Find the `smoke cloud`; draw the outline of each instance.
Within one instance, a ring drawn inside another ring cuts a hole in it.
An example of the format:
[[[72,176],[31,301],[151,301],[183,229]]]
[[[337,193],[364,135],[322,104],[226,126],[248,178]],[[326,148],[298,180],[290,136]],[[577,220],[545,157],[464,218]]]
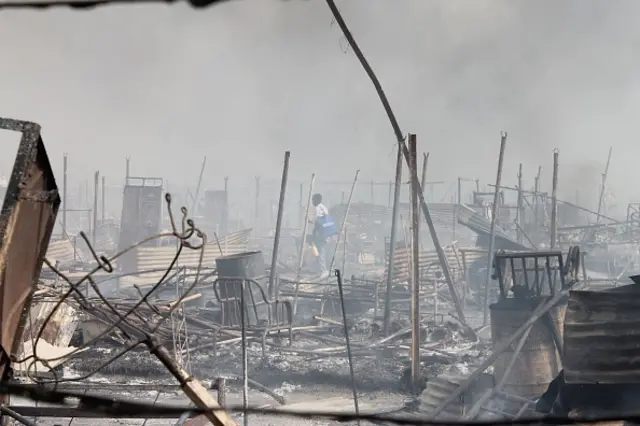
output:
[[[184,6],[114,6],[88,11],[3,11],[0,15],[0,47],[4,55],[0,69],[0,115],[39,122],[57,172],[61,172],[63,152],[69,153],[70,178],[84,182],[97,168],[113,182],[124,176],[124,158],[130,155],[135,175],[165,176],[173,186],[195,185],[203,155],[209,157],[204,186],[219,186],[223,176],[250,182],[254,175],[279,178],[284,150],[291,149],[291,177],[305,180],[315,171],[319,180],[349,180],[360,167],[363,179],[390,180],[394,169],[394,136],[376,94],[323,1],[234,1],[199,12]],[[560,149],[560,186],[562,195],[574,200],[574,185],[594,185],[593,180],[574,179],[588,163],[599,183],[609,147],[613,146],[609,185],[615,189],[618,205],[640,196],[632,181],[640,146],[636,113],[640,108],[640,86],[637,79],[640,30],[635,21],[640,9],[638,1],[552,0],[403,0],[338,0],[339,8],[386,90],[404,132],[417,133],[420,151],[430,151],[429,179],[453,182],[458,175],[494,183],[501,129],[509,132],[503,183],[514,185],[519,162],[524,163],[525,186],[531,187],[539,165],[543,166],[542,188],[550,191],[553,148]],[[9,173],[14,151],[2,149],[0,173]],[[597,193],[597,188],[579,188],[587,208],[597,209],[597,197],[587,201],[587,193]]]

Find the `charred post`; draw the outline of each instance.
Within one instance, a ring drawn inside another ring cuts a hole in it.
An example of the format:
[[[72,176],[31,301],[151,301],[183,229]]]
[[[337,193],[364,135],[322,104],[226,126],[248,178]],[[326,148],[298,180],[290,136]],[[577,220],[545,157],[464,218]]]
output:
[[[507,132],[502,132],[496,180],[496,184],[494,190],[494,196],[493,200],[490,233],[490,237],[488,255],[488,260],[484,292],[483,315],[483,325],[487,325],[489,317],[489,287],[491,276],[491,270],[493,262],[493,254],[495,242],[495,238],[496,222],[499,210],[498,208],[502,173],[504,154],[506,146],[507,136]]]
[[[557,238],[557,196],[558,174],[558,159],[559,153],[557,149],[555,149],[553,157],[553,170],[552,193],[551,220],[550,241],[550,248],[552,249],[556,246]]]
[[[275,232],[273,250],[270,273],[269,280],[269,292],[271,295],[274,287],[276,272],[277,274],[277,262],[282,220],[288,175],[290,155],[290,151],[286,151],[285,153],[280,192],[278,209]]]
[[[411,217],[412,227],[411,250],[412,256],[411,271],[411,280],[412,296],[411,300],[412,330],[411,361],[412,384],[414,391],[418,389],[418,385],[420,381],[420,284],[420,268],[419,215],[420,214],[417,194],[419,190],[417,179],[411,179]],[[417,176],[417,143],[415,134],[409,134],[408,140],[409,158],[409,168],[413,176]]]
[[[399,201],[401,189],[402,169],[402,148],[398,143],[398,149],[396,166],[394,191],[391,224],[391,230],[389,244],[389,253],[388,266],[386,280],[386,291],[384,317],[384,334],[388,336],[389,330],[391,311],[391,298],[393,285],[394,265],[396,242],[396,233],[399,208]]]

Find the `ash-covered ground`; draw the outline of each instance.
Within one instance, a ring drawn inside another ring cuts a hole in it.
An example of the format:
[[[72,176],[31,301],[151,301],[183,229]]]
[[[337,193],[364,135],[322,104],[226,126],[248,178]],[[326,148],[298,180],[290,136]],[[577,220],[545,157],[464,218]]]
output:
[[[264,358],[259,338],[252,339],[248,345],[248,377],[266,387],[286,400],[286,405],[317,401],[313,409],[325,411],[341,410],[353,412],[349,363],[344,349],[345,337],[341,326],[326,325],[325,328],[294,333],[294,338],[289,346],[288,334],[283,332],[280,338],[268,337]],[[356,384],[362,412],[388,413],[414,411],[417,407],[409,384],[410,370],[408,320],[397,320],[392,323],[392,333],[401,333],[398,337],[382,344],[381,325],[363,316],[359,319],[351,318],[349,332],[352,345]],[[65,377],[71,378],[91,374],[89,392],[108,393],[110,397],[161,403],[179,403],[186,407],[190,401],[176,388],[177,383],[162,364],[142,345],[110,363],[111,359],[122,350],[122,346],[106,338],[102,344],[91,347],[77,357],[67,362],[62,369]],[[421,377],[425,381],[444,372],[466,375],[489,346],[486,342],[479,341],[456,323],[446,322],[423,323],[421,337]],[[226,402],[228,406],[242,406],[242,354],[240,342],[219,344],[214,354],[213,348],[195,349],[200,339],[196,336],[183,349],[191,348],[192,352],[183,355],[181,361],[184,367],[209,388],[217,377],[228,377],[228,394]],[[339,422],[322,419],[304,419],[281,416],[250,415],[250,425],[331,425]],[[250,385],[249,405],[279,407],[281,403]],[[72,424],[142,424],[143,420],[117,420],[75,419]],[[129,385],[149,384],[154,390],[137,392],[109,391],[109,386],[114,384]],[[176,419],[147,420],[147,425],[175,425]],[[37,424],[50,425],[68,423],[63,419],[40,419]],[[13,401],[12,405],[22,405],[27,403]]]

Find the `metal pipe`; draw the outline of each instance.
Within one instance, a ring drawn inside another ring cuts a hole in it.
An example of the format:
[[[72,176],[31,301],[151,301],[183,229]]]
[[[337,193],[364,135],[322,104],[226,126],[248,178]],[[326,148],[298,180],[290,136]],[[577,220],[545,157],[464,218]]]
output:
[[[301,245],[299,250],[298,267],[296,272],[296,276],[295,285],[296,285],[294,298],[293,305],[293,314],[295,318],[297,310],[297,303],[300,284],[300,279],[301,271],[304,259],[304,251],[306,243],[307,233],[309,219],[309,213],[312,200],[313,191],[315,182],[315,174],[312,174],[311,179],[308,196],[304,219],[302,234],[301,239]]]
[[[398,145],[398,149],[396,166],[395,179],[391,225],[388,266],[387,271],[386,293],[385,298],[384,323],[384,332],[385,336],[389,335],[390,320],[391,312],[391,296],[393,284],[395,250],[396,246],[396,233],[399,205],[399,201],[401,189],[402,169],[402,149],[400,145]]]
[[[243,388],[243,409],[245,410],[243,414],[244,426],[248,426],[249,423],[247,410],[249,401],[248,400],[249,396],[248,389],[248,359],[246,327],[245,318],[246,312],[245,289],[245,280],[242,279],[240,300],[241,308],[241,334],[242,366]],[[288,168],[288,157],[285,161],[285,168]]]
[[[345,211],[345,215],[342,222],[340,231],[338,235],[338,239],[334,250],[329,270],[330,272],[333,267],[338,247],[341,240],[342,234],[344,233],[350,209],[355,188],[357,183],[360,170],[358,169],[356,172],[351,188]]]
[[[347,353],[352,387],[352,391],[354,400],[354,405],[356,417],[359,417],[359,407],[357,393],[356,382],[351,349],[345,304],[342,275],[338,269],[335,273],[337,280],[340,297],[341,306]],[[357,418],[357,424],[360,425],[360,420]]]
[[[412,391],[417,391],[420,380],[420,304],[420,250],[419,237],[420,213],[417,193],[419,189],[417,179],[412,179],[412,183],[410,195],[411,205],[412,237],[411,236],[412,267],[411,278],[412,294],[411,303],[412,323],[411,367],[412,379]],[[417,175],[417,143],[415,134],[409,134],[408,140],[409,160],[409,168],[411,173]]]
[[[128,185],[128,181],[130,177],[130,158],[128,157],[126,157],[126,163],[125,176],[126,182],[125,180],[125,185]]]
[[[553,171],[552,194],[551,220],[550,245],[550,249],[552,249],[556,246],[557,238],[557,196],[558,174],[558,159],[559,153],[557,149],[553,152]]]
[[[68,238],[67,227],[67,211],[68,207],[67,202],[67,196],[68,190],[67,179],[68,165],[67,154],[64,154],[63,159],[63,199],[62,218],[63,238]]]
[[[495,242],[495,231],[498,212],[499,190],[501,182],[504,155],[507,138],[507,132],[502,132],[497,174],[496,179],[496,183],[493,202],[490,232],[490,237],[486,278],[484,292],[483,315],[483,326],[488,324],[489,287],[493,260],[493,254]]]
[[[283,171],[282,176],[280,193],[277,217],[271,266],[269,281],[269,294],[272,294],[274,286],[274,279],[276,274],[278,253],[280,238],[282,219],[288,178],[290,155],[290,151],[285,152]]]

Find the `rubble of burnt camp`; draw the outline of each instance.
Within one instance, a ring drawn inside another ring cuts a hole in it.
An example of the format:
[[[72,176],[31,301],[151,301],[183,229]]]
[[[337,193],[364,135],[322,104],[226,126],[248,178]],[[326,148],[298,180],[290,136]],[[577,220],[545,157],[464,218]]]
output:
[[[457,179],[457,198],[448,203],[431,199],[429,188],[441,182],[426,180],[427,156],[419,157],[415,134],[399,145],[395,181],[361,181],[358,171],[351,182],[324,181],[314,175],[306,182],[289,181],[288,166],[296,157],[286,151],[279,179],[255,178],[251,188],[234,194],[227,177],[216,190],[202,187],[206,158],[197,182],[185,194],[169,193],[162,177],[136,176],[134,159],[127,159],[119,218],[106,211],[106,178],[96,171],[85,194],[68,190],[67,172],[74,167],[65,154],[63,178],[54,176],[38,124],[2,118],[0,128],[23,133],[13,172],[0,188],[4,200],[1,223],[3,303],[3,349],[12,356],[3,359],[4,383],[20,395],[5,398],[7,410],[26,419],[95,417],[170,418],[182,424],[233,424],[251,414],[238,414],[233,407],[400,416],[419,419],[513,419],[550,415],[603,414],[633,410],[629,395],[636,387],[636,308],[640,303],[636,282],[640,259],[638,248],[640,203],[630,204],[624,220],[606,216],[602,203],[596,211],[557,198],[559,153],[550,158],[553,185],[550,193],[540,191],[540,171],[527,185],[521,168],[513,186],[499,165],[495,185],[464,178]],[[57,392],[70,392],[80,400],[75,405],[43,406],[28,401],[34,389],[50,389],[53,383]],[[157,401],[183,396],[184,412],[158,406]],[[155,407],[155,411],[126,410],[129,399]],[[122,402],[101,405],[101,413],[91,399],[105,397]],[[501,156],[508,138],[502,134]]]

